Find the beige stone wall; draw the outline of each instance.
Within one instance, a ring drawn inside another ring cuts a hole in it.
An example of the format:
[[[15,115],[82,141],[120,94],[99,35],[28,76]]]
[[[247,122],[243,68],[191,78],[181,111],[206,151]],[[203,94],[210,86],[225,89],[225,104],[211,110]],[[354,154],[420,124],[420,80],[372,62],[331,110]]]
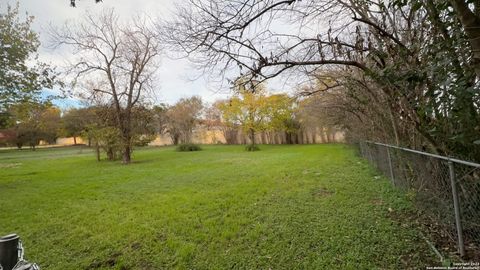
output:
[[[149,143],[149,145],[155,146],[159,146],[168,145],[172,144],[172,140],[171,140],[170,136],[164,134],[162,135],[158,135],[155,140]]]
[[[59,138],[56,140],[56,144],[59,145],[74,145],[74,138],[72,137],[69,137],[65,138]],[[82,138],[78,137],[76,137],[76,143],[79,144],[86,144],[89,142],[84,141]]]
[[[212,130],[200,129],[202,130],[198,130],[194,131],[193,135],[192,142],[198,144],[209,144],[226,143],[225,139],[222,132],[219,130]],[[173,143],[172,140],[169,135],[163,134],[164,135],[159,135],[156,139],[149,144],[150,145],[155,146],[170,145]]]
[[[225,138],[222,131],[218,130],[207,130],[203,129],[205,130],[198,130],[194,132],[193,142],[199,144],[225,144],[226,142]]]
[[[326,131],[318,130],[307,131],[308,130],[299,135],[302,138],[298,138],[298,143],[316,143],[339,142],[344,142],[344,133],[340,131],[334,132],[329,135],[328,136]],[[198,144],[225,144],[226,142],[223,132],[219,130],[198,129],[194,131],[192,142]],[[256,141],[259,143],[269,143],[279,144],[286,141],[285,134],[280,133],[274,134],[256,133]],[[164,134],[156,137],[157,138],[148,145],[155,146],[171,145],[172,141],[169,135]],[[58,138],[56,145],[65,146],[74,144],[73,136],[68,138]],[[241,144],[249,142],[249,139],[238,131],[237,138],[237,142]],[[78,137],[76,138],[78,144],[86,144],[87,142]]]

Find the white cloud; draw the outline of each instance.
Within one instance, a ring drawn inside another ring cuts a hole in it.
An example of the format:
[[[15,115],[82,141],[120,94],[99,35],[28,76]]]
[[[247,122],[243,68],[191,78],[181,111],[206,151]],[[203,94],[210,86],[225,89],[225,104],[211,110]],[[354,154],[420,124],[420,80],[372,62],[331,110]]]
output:
[[[93,0],[77,0],[77,8],[69,7],[70,0],[20,0],[20,8],[22,12],[27,12],[35,17],[33,26],[34,30],[40,33],[40,38],[42,42],[42,46],[39,53],[40,60],[51,64],[55,66],[63,66],[71,54],[67,49],[55,50],[47,48],[48,42],[48,37],[47,30],[50,24],[54,26],[61,26],[69,20],[74,20],[78,19],[87,11],[95,13],[100,12],[104,9],[113,7],[121,18],[127,19],[131,16],[138,13],[145,13],[154,18],[160,17],[164,18],[169,16],[174,6],[174,0],[103,0],[103,3],[95,4]],[[158,76],[160,81],[156,102],[162,102],[173,103],[182,97],[186,97],[194,95],[199,95],[206,101],[212,101],[218,98],[225,98],[229,89],[214,89],[203,77],[193,81],[189,79],[194,78],[197,73],[186,59],[174,60],[165,57],[162,61]],[[7,4],[14,5],[17,0],[6,0]],[[0,9],[4,10],[6,5],[0,3]]]

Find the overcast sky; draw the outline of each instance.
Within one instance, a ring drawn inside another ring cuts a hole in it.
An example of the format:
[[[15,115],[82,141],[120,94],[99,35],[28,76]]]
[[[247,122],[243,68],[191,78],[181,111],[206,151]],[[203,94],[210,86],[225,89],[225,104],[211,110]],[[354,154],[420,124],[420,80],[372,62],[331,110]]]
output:
[[[35,31],[39,32],[42,43],[39,54],[41,60],[55,66],[64,64],[64,58],[68,58],[69,54],[64,50],[53,50],[47,47],[48,41],[47,31],[49,24],[56,26],[61,26],[68,20],[74,20],[79,18],[88,10],[92,12],[100,12],[102,9],[114,7],[120,17],[127,19],[134,13],[146,13],[153,17],[160,17],[164,18],[170,16],[174,7],[175,2],[180,0],[103,0],[103,3],[95,4],[93,0],[77,0],[77,8],[69,7],[70,0],[19,0],[20,6],[22,13],[26,11],[31,15],[35,16],[33,27]],[[214,89],[215,85],[202,78],[192,81],[191,79],[195,78],[197,73],[186,59],[174,60],[163,57],[161,63],[158,76],[160,80],[158,93],[156,99],[157,102],[166,102],[171,104],[183,97],[188,97],[194,95],[200,95],[204,101],[212,101],[219,98],[223,98],[227,97],[228,89]],[[70,100],[56,101],[56,104],[62,107],[71,106],[78,102]],[[0,8],[3,12],[6,8],[6,3],[14,5],[17,0],[0,0]]]

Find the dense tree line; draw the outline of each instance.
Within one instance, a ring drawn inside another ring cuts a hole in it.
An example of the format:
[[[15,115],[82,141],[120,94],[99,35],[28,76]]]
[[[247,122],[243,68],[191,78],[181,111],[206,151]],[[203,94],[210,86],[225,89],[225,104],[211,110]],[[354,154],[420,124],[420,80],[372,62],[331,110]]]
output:
[[[8,117],[6,119],[5,125],[7,129],[1,130],[8,136],[3,143],[9,145],[14,145],[19,148],[27,146],[34,150],[37,145],[42,141],[54,144],[59,135],[60,110],[49,103],[24,102],[11,107],[7,113]]]
[[[33,21],[33,17],[27,14],[24,18],[20,16],[18,2],[16,6],[7,6],[6,13],[0,13],[0,115],[4,114],[8,106],[13,104],[38,100],[38,97],[42,88],[50,88],[55,84],[57,73],[48,65],[37,60],[37,52],[40,45],[38,34],[31,29],[31,25]]]
[[[160,135],[169,135],[173,144],[187,144],[192,142],[196,130],[215,130],[223,133],[226,144],[272,144],[317,143],[316,138],[320,136],[322,142],[335,141],[332,137],[338,129],[333,123],[326,123],[318,112],[317,103],[312,97],[298,98],[284,94],[270,94],[264,89],[254,92],[247,89],[239,90],[229,99],[216,101],[209,105],[196,96],[181,99],[173,105],[164,104],[147,106],[136,106],[132,111],[132,133],[131,148],[147,145]],[[73,145],[82,142],[96,149],[97,159],[100,160],[103,152],[108,160],[116,160],[122,157],[123,146],[121,134],[116,123],[116,113],[113,105],[97,105],[79,108],[73,108],[62,111],[50,103],[37,103],[32,102],[19,104],[10,107],[4,128],[0,132],[8,137],[0,141],[3,146],[29,147],[33,149],[42,142],[46,144],[55,144],[59,137],[73,137]]]

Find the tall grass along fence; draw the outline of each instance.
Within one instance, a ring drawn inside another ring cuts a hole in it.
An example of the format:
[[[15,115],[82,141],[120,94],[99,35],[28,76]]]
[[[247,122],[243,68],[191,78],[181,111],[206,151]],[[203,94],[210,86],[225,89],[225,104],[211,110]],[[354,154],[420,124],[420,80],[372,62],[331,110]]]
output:
[[[417,208],[432,224],[439,227],[451,243],[456,243],[459,252],[462,257],[467,253],[477,253],[480,246],[480,164],[395,146],[367,141],[360,143],[361,155],[372,163],[386,176],[390,179],[393,185],[412,194]]]

